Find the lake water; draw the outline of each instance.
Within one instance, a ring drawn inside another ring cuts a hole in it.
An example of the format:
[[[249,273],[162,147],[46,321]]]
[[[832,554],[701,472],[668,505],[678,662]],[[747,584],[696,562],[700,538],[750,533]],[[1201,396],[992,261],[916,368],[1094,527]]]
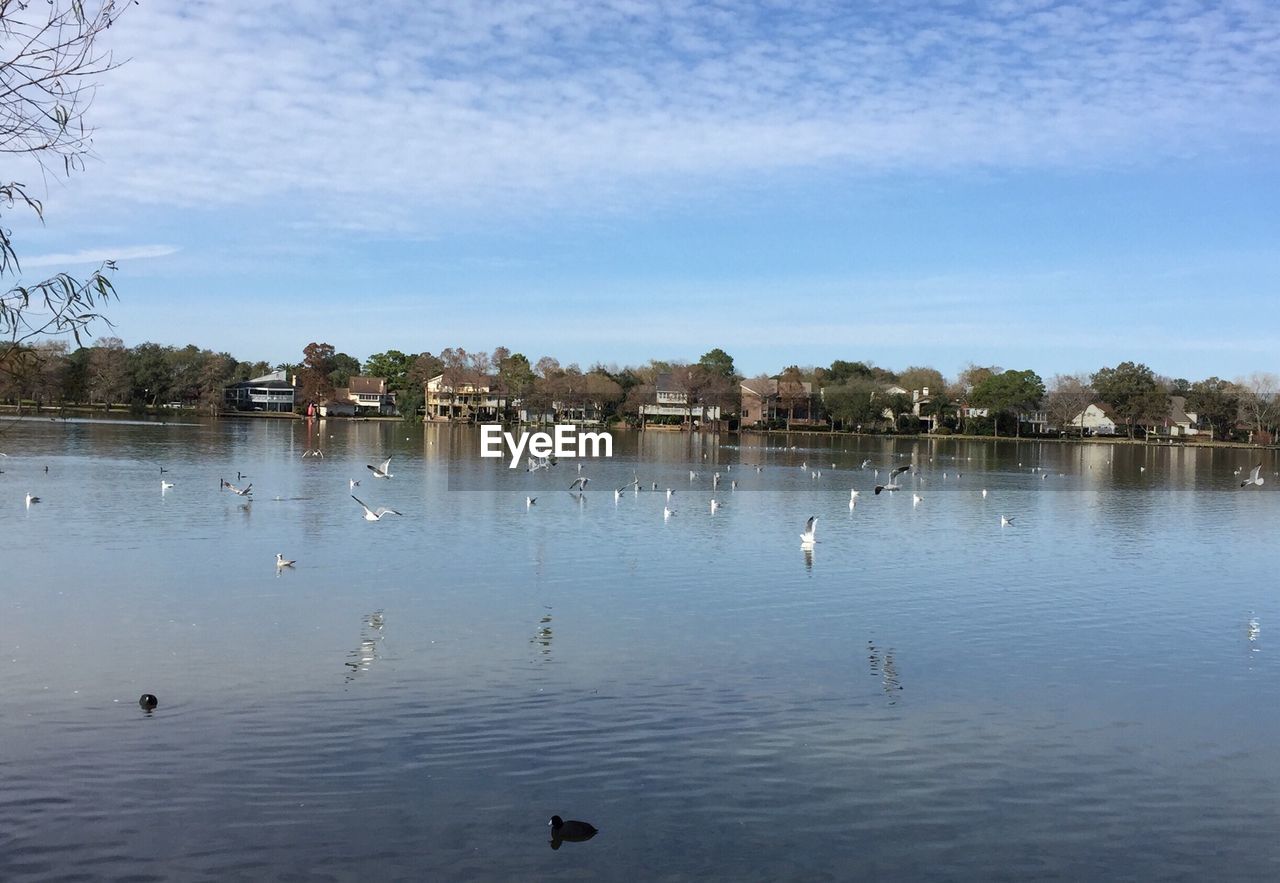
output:
[[[0,583],[0,879],[812,880],[1275,879],[1280,876],[1280,559],[1276,452],[1141,447],[792,437],[689,437],[675,433],[617,434],[614,459],[587,462],[588,492],[572,496],[573,461],[531,474],[480,458],[473,427],[261,421],[174,423],[7,421],[0,433],[0,521],[6,561]],[[595,839],[549,849],[547,820],[553,813],[599,826]],[[877,498],[864,457],[883,470],[915,459],[921,475]],[[218,486],[240,470],[254,486],[251,505]],[[404,512],[368,524],[350,492],[367,502]],[[1266,486],[1239,490],[1240,475],[1262,460]],[[815,549],[802,551],[799,535],[808,515],[819,516]],[[364,466],[391,456],[393,479],[377,480]],[[634,475],[659,491],[612,493]],[[713,472],[721,472],[721,511],[709,512]],[[154,713],[138,708],[142,692],[160,697]],[[277,573],[277,551],[298,565]]]

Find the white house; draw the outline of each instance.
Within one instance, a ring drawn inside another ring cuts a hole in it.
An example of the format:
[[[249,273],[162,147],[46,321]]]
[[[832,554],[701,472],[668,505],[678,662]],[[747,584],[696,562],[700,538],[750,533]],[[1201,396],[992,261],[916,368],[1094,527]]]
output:
[[[655,380],[655,402],[642,404],[639,410],[645,419],[677,417],[683,419],[690,416],[695,421],[703,422],[719,420],[721,415],[720,408],[715,405],[690,405],[688,394],[675,383],[670,373],[661,373]]]
[[[1106,405],[1099,403],[1092,403],[1068,422],[1068,426],[1081,429],[1083,434],[1092,435],[1114,435],[1117,431],[1117,425],[1113,413]]]

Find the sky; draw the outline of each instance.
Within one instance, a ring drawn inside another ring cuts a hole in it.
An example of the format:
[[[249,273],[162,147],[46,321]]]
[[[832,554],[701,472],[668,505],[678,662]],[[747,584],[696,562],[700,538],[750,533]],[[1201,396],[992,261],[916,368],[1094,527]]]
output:
[[[687,359],[720,346],[747,375],[850,358],[893,368],[929,364],[951,377],[970,362],[1056,375],[1137,360],[1175,378],[1280,370],[1280,5],[1266,0],[943,2],[542,0],[338,2],[334,0],[141,0],[106,35],[118,67],[102,76],[88,120],[94,127],[94,155],[71,177],[43,177],[9,156],[10,177],[36,183],[46,211],[42,227],[8,209],[26,280],[115,258],[119,300],[107,312],[125,343],[196,344],[249,360],[295,362],[313,339],[361,358],[391,348],[412,352],[498,347],[587,365]]]

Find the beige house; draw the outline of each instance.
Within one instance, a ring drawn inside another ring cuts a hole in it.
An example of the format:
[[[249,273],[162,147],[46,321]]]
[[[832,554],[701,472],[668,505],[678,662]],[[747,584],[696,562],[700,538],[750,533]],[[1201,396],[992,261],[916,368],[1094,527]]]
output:
[[[335,389],[332,399],[321,406],[321,416],[345,416],[365,414],[388,416],[395,414],[395,395],[387,389],[387,379],[362,376],[351,376],[346,387]]]
[[[432,420],[474,422],[492,422],[500,419],[508,404],[507,397],[499,388],[497,376],[467,371],[456,371],[440,374],[429,379],[424,385],[425,413],[427,419]]]
[[[813,406],[813,388],[810,382],[779,381],[775,378],[743,380],[740,385],[741,405],[741,426],[746,427],[789,420],[794,424],[808,424],[812,422]]]

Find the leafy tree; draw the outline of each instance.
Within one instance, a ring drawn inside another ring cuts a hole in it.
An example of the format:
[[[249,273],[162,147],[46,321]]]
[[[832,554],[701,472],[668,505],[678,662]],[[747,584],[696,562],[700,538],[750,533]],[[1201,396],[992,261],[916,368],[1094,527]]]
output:
[[[989,409],[996,417],[996,434],[998,435],[998,415],[1013,415],[1015,424],[1015,434],[1020,435],[1021,422],[1019,414],[1036,408],[1045,395],[1044,385],[1040,377],[1031,370],[1018,371],[1008,370],[1001,373],[989,376],[974,388],[972,398],[975,404]]]
[[[1186,409],[1195,413],[1198,418],[1209,423],[1211,430],[1211,437],[1228,438],[1231,429],[1237,423],[1244,391],[1234,383],[1216,377],[1212,377],[1190,385],[1186,397]]]
[[[898,384],[909,391],[928,389],[931,397],[942,393],[946,385],[942,374],[934,368],[913,366],[908,368],[901,373],[898,380]]]
[[[787,431],[791,430],[796,408],[801,403],[808,403],[808,394],[804,387],[804,375],[798,366],[793,365],[788,367],[779,375],[777,389],[780,404],[787,409],[787,418],[786,425]]]
[[[704,370],[719,375],[723,378],[733,380],[737,375],[733,358],[722,349],[715,348],[703,355],[697,364]]]
[[[385,378],[389,390],[399,395],[409,385],[409,374],[417,357],[392,349],[385,352],[372,355],[367,358],[363,367],[363,375]]]
[[[974,389],[983,382],[993,376],[1002,373],[1002,369],[998,366],[981,366],[971,363],[959,373],[958,384],[966,395],[971,394]]]
[[[88,371],[88,387],[91,397],[95,400],[110,405],[126,401],[130,386],[128,357],[122,340],[117,337],[98,338],[90,352]]]
[[[513,405],[517,403],[523,404],[533,388],[537,378],[527,357],[519,353],[507,355],[497,363],[498,376],[501,388],[506,392],[509,402]]]
[[[333,387],[346,387],[351,377],[360,375],[361,365],[358,359],[345,353],[335,353],[331,360],[331,367],[328,378]]]
[[[1091,384],[1103,402],[1109,405],[1124,422],[1128,429],[1128,436],[1133,439],[1136,424],[1161,419],[1168,413],[1169,395],[1157,381],[1153,372],[1147,365],[1126,361],[1113,368],[1106,367],[1101,369],[1092,376]]]
[[[110,54],[97,48],[99,38],[120,13],[112,0],[92,4],[81,0],[46,0],[45,4],[0,0],[0,153],[28,156],[42,176],[66,174],[82,169],[91,144],[92,128],[85,119],[98,79],[113,67]],[[70,335],[78,345],[87,326],[101,317],[99,309],[117,295],[107,275],[115,266],[108,260],[82,279],[63,272],[42,280],[0,288],[0,372],[12,371],[24,363],[21,353],[26,343],[44,335]],[[0,206],[7,210],[17,204],[43,218],[43,204],[29,195],[24,184],[11,180],[0,183]],[[9,228],[0,223],[0,277],[21,277],[21,264]]]
[[[333,396],[334,386],[331,377],[334,367],[335,348],[327,343],[313,342],[304,347],[302,367],[297,371],[298,390],[301,401],[319,403],[327,400]]]
[[[131,390],[130,397],[133,402],[154,406],[162,400],[168,400],[172,385],[168,354],[165,346],[152,342],[147,342],[137,345],[128,351],[128,360]]]
[[[833,419],[839,421],[842,427],[847,429],[859,426],[870,426],[880,420],[883,403],[876,400],[880,385],[868,377],[853,376],[843,382],[826,386],[823,391],[823,398],[828,412]]]

